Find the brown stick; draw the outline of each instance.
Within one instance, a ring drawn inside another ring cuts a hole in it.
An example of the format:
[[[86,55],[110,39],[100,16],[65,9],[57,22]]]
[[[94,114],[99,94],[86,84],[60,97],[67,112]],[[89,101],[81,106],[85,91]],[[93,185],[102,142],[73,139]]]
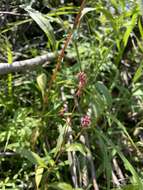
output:
[[[72,37],[74,30],[76,29],[80,22],[80,19],[82,11],[84,8],[86,1],[87,0],[83,0],[81,5],[80,8],[79,12],[76,17],[75,20],[72,31],[69,32],[67,36],[66,40],[62,49],[61,52],[58,57],[56,66],[51,78],[50,82],[49,83],[49,87],[48,91],[49,93],[52,86],[53,81],[57,80],[56,79],[57,73],[59,71],[61,64],[62,60],[64,57],[65,51]]]

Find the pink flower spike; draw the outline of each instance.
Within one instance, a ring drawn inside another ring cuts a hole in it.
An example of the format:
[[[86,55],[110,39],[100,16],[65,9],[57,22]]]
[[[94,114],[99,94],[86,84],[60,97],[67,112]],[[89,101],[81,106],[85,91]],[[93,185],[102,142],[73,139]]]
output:
[[[91,120],[90,116],[86,115],[82,117],[81,120],[81,126],[83,127],[87,127],[91,124]]]
[[[85,85],[87,81],[87,77],[86,73],[82,72],[79,72],[77,75],[79,82],[79,84],[81,87],[85,86]]]

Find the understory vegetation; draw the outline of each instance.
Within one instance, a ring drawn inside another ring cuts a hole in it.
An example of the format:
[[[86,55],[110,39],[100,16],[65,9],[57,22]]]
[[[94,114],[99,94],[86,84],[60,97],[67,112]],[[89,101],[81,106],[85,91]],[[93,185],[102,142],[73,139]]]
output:
[[[0,189],[25,190],[143,190],[143,78],[142,74],[143,66],[143,6],[139,0],[72,0],[0,0],[0,7]],[[41,58],[44,54],[47,58]]]

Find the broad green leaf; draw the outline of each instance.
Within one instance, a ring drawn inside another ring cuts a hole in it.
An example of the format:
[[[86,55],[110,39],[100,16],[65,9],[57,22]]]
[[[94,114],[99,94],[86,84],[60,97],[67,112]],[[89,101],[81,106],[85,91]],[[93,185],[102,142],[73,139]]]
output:
[[[38,190],[39,188],[40,183],[43,175],[44,170],[45,169],[41,167],[37,167],[35,173],[35,181],[37,189]]]
[[[33,164],[35,164],[42,167],[43,168],[47,168],[46,164],[42,158],[37,154],[36,153],[29,150],[22,148],[24,149],[18,149],[15,151],[21,155],[21,156],[26,158],[28,160]]]
[[[49,189],[50,187],[56,190],[73,190],[72,186],[69,184],[62,182],[57,183],[59,182],[51,184],[49,185]]]
[[[52,46],[54,50],[56,46],[56,42],[53,29],[49,21],[43,14],[36,10],[28,6],[24,8],[26,12],[27,11],[31,17],[39,26],[44,32],[47,36],[51,45],[52,45]]]

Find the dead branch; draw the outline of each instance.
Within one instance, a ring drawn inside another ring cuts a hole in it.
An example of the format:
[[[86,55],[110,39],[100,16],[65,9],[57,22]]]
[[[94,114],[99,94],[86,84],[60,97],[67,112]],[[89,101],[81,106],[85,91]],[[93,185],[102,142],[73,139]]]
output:
[[[5,63],[0,63],[0,75],[2,75],[10,73],[17,72],[21,71],[30,70],[35,67],[39,65],[43,65],[44,63],[51,64],[49,63],[53,61],[57,58],[58,54],[59,53],[47,53],[47,54],[35,57],[35,58],[19,61],[16,61],[11,64]],[[74,58],[67,55],[66,54],[65,59],[68,62],[73,62]]]
[[[44,55],[43,55],[35,57],[35,58],[25,60],[21,61],[16,61],[11,64],[5,63],[0,63],[0,75],[6,74],[14,72],[25,71],[23,70],[31,69],[36,66],[44,64],[46,62],[48,62],[48,64],[55,59],[56,59],[57,55],[57,53],[49,53]]]

